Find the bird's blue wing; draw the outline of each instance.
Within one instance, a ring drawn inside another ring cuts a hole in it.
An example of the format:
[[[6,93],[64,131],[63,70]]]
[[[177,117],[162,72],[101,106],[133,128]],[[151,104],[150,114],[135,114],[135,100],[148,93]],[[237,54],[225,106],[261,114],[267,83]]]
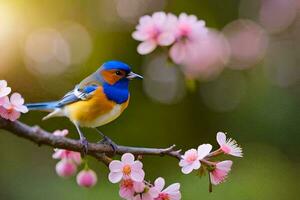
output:
[[[97,85],[87,85],[81,89],[76,86],[73,90],[69,92],[60,100],[58,102],[56,106],[59,108],[60,107],[62,107],[71,103],[78,102],[76,101],[86,100],[90,98],[95,90],[100,86]]]

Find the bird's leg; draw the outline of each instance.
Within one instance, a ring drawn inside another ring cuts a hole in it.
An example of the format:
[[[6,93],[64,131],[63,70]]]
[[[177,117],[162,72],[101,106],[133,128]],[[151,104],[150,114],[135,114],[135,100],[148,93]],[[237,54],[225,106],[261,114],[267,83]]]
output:
[[[82,151],[83,158],[84,157],[87,155],[88,151],[88,142],[87,140],[80,129],[80,128],[79,126],[75,124],[75,125],[80,137],[80,142],[83,148]]]
[[[95,130],[104,138],[99,142],[105,144],[109,144],[112,148],[115,154],[116,150],[117,152],[118,147],[116,143],[114,142],[108,137],[102,133],[99,129],[95,128]]]

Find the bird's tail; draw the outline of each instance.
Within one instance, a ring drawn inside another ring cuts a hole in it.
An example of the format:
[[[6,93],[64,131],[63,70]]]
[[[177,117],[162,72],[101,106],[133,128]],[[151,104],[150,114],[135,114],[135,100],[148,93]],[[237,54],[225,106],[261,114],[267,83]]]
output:
[[[35,103],[31,103],[24,105],[30,110],[38,110],[51,111],[55,109],[56,109],[57,103],[58,102],[55,101],[51,102],[47,102]]]

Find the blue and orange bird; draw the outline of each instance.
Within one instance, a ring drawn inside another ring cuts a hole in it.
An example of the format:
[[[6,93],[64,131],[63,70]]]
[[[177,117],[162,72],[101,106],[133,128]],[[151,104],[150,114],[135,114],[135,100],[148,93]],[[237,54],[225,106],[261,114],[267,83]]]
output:
[[[88,143],[81,129],[81,127],[95,128],[103,137],[105,141],[109,143],[116,151],[116,145],[106,136],[100,132],[97,128],[110,122],[118,118],[127,107],[130,99],[129,86],[129,82],[131,79],[138,78],[142,79],[144,77],[132,72],[130,66],[120,61],[108,61],[101,66],[98,70],[80,82],[73,90],[69,92],[61,99],[57,101],[37,103],[27,104],[28,110],[41,110],[50,112],[43,120],[55,117],[63,116],[69,118],[70,120],[75,126],[79,134],[81,143],[85,154],[87,153]]]

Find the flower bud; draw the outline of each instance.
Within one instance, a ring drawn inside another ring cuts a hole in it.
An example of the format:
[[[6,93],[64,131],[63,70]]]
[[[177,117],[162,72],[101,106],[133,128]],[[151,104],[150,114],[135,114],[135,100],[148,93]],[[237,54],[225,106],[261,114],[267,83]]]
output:
[[[77,182],[78,185],[82,187],[86,187],[89,188],[94,186],[97,182],[97,176],[95,172],[93,170],[89,169],[87,170],[83,170],[80,172],[78,174],[76,178]]]
[[[59,176],[64,177],[69,177],[75,174],[77,170],[77,167],[75,163],[70,160],[66,159],[63,159],[57,163],[56,166],[56,172]]]

